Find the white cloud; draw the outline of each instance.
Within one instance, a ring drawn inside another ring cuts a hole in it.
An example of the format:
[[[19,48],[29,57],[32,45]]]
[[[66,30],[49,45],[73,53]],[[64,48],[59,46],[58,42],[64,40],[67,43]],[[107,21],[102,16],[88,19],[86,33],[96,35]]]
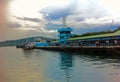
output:
[[[101,0],[101,4],[107,11],[108,9],[109,14],[113,16],[119,16],[120,14],[120,4],[119,6],[120,0]]]
[[[16,15],[17,16],[23,16],[30,17],[34,18],[32,17],[37,18],[35,17],[39,18],[42,18],[39,12],[40,10],[48,6],[53,6],[58,5],[56,6],[61,6],[61,7],[68,4],[70,1],[71,0],[14,0],[11,2],[10,9],[12,10],[12,14]]]
[[[76,0],[77,6],[73,11],[72,14],[68,15],[67,20],[67,22],[68,26],[73,27],[75,27],[79,29],[80,28],[90,28],[98,26],[102,26],[101,27],[104,25],[111,25],[112,21],[113,20],[114,20],[114,24],[119,24],[120,22],[120,10],[119,3],[120,1],[116,0]],[[50,23],[57,24],[62,24],[62,23],[61,19],[55,21],[54,20]]]
[[[69,12],[69,10],[71,10],[67,17],[67,22],[68,26],[78,28],[78,29],[83,28],[91,28],[96,26],[100,26],[108,24],[110,25],[113,19],[116,25],[117,24],[120,22],[120,9],[119,5],[120,1],[118,0],[12,0],[10,6],[11,15],[10,19],[11,27],[18,27],[20,28],[14,28],[16,30],[14,30],[16,34],[18,33],[19,35],[16,35],[14,34],[15,38],[25,37],[27,32],[31,31],[30,34],[32,36],[37,34],[45,36],[58,36],[55,34],[57,34],[56,30],[51,29],[51,30],[46,29],[46,24],[58,24],[58,25],[62,24],[62,18],[61,18],[57,20],[46,20],[43,15],[43,14],[39,12],[43,9],[48,8],[47,12],[49,10],[54,15],[55,12],[60,10],[58,9],[55,8],[59,7],[57,8],[62,8],[64,12]],[[50,16],[49,13],[46,13],[47,18],[48,17]],[[68,7],[68,11],[64,10],[67,6]],[[11,31],[10,28],[8,29]],[[52,7],[54,8],[50,8]],[[55,11],[54,9],[56,9]],[[39,21],[40,19],[40,23]],[[11,28],[12,30],[13,28]],[[11,38],[13,38],[12,36]],[[56,15],[58,14],[55,14]],[[10,32],[9,33],[10,35]],[[34,33],[31,33],[32,32]]]
[[[102,26],[107,25],[111,25],[113,20],[115,21],[112,23],[116,24],[119,24],[120,23],[120,19],[116,18],[113,18],[109,16],[107,16],[96,18],[95,17],[87,18],[82,19],[78,17],[79,18],[75,19],[76,16],[74,14],[73,16],[69,16],[68,19],[68,23],[67,21],[68,26],[78,28],[78,29],[83,28],[89,28],[101,26],[102,29]],[[75,17],[74,18],[74,16],[75,16]],[[120,18],[120,17],[119,16],[119,18]],[[80,21],[79,22],[79,20],[80,20]]]
[[[10,16],[10,19],[8,23],[8,27],[7,27],[3,29],[4,35],[4,36],[3,40],[0,41],[9,40],[14,40],[22,38],[37,36],[41,36],[55,38],[57,37],[57,33],[56,30],[49,30],[45,29],[46,20],[42,19],[39,19],[38,17],[38,19],[22,17]]]

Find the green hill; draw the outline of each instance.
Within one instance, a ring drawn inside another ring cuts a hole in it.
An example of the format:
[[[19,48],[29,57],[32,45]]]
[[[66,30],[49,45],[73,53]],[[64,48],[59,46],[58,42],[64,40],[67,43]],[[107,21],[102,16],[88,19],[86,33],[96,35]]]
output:
[[[11,40],[0,42],[0,47],[9,46],[15,46],[23,43],[27,41],[26,40],[30,42],[33,42],[34,41],[36,37],[31,37],[27,38],[26,38],[15,40]],[[42,40],[55,40],[53,38],[49,38],[40,36],[37,37],[38,38]]]

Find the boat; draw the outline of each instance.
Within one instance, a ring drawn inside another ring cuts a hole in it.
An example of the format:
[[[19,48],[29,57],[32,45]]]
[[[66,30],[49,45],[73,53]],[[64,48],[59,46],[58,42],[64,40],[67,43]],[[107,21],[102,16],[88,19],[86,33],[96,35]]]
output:
[[[28,42],[30,43],[26,43],[22,48],[24,50],[33,50],[34,48],[34,43],[32,42]]]
[[[34,43],[32,42],[27,42],[25,43],[20,45],[16,45],[16,48],[20,48],[24,50],[30,50],[34,49]]]

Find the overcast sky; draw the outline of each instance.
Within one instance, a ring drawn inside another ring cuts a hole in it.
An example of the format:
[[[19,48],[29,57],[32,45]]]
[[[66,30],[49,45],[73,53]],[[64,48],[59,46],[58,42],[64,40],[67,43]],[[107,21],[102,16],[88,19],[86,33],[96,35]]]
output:
[[[56,30],[62,26],[62,17],[65,16],[67,17],[67,26],[74,28],[73,34],[74,33],[81,34],[83,33],[96,31],[100,31],[108,29],[115,29],[119,26],[120,22],[120,7],[119,5],[120,1],[118,0],[12,0],[10,3],[9,10],[10,14],[9,19],[9,23],[7,28],[5,28],[6,32],[6,36],[4,39],[4,40],[13,39],[17,39],[30,36],[38,36],[38,35],[42,36],[53,37],[57,37],[57,32]],[[114,22],[113,27],[111,27],[112,20],[114,20]]]

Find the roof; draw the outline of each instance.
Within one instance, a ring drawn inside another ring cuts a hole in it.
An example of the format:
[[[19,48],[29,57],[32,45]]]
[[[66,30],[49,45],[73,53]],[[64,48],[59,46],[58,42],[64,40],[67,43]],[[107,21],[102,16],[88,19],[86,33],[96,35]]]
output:
[[[82,37],[70,38],[67,40],[73,40],[84,39],[97,38],[107,37],[116,36],[120,36],[120,30],[117,31],[113,33],[103,34],[88,36]]]

